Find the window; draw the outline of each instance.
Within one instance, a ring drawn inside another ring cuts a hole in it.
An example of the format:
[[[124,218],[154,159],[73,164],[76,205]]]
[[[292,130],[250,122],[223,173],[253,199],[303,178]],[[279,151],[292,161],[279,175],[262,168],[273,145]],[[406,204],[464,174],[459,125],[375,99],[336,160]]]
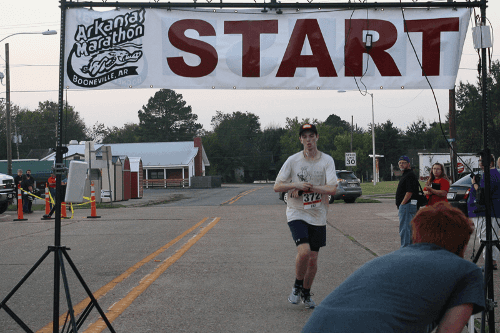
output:
[[[148,170],[148,179],[164,179],[164,171],[162,170]]]

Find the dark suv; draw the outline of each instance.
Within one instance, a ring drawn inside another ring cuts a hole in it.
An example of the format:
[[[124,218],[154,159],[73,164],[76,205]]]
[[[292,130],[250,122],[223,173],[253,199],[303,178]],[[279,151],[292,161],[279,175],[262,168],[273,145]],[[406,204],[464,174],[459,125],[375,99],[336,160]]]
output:
[[[362,195],[362,190],[360,185],[360,181],[355,175],[352,171],[342,170],[337,170],[336,172],[338,180],[338,185],[336,193],[333,197],[329,195],[329,201],[331,204],[335,200],[343,200],[347,203],[353,203],[356,199]],[[279,199],[284,201],[285,205],[287,201],[287,192],[279,192]]]

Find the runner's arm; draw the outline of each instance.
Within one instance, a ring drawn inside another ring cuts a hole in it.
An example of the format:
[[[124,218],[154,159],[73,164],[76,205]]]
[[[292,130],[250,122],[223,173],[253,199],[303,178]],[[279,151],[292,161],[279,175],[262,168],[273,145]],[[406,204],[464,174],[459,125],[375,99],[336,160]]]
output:
[[[288,191],[297,189],[298,190],[307,191],[314,186],[311,183],[307,182],[300,182],[296,183],[286,182],[281,182],[279,181],[275,183],[274,187],[274,191],[277,192],[288,192]]]

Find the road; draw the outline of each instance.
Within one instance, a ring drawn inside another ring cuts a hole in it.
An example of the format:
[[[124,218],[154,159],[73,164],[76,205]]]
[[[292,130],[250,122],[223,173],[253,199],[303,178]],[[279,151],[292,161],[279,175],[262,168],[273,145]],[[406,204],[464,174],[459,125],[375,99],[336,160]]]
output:
[[[98,210],[99,219],[86,219],[91,210],[76,210],[73,219],[63,220],[62,244],[70,248],[69,254],[117,332],[299,332],[312,311],[298,305],[289,305],[287,298],[294,280],[295,247],[286,224],[285,206],[269,184],[224,186],[219,189],[195,190],[146,190],[144,199],[123,203],[127,207]],[[399,249],[398,218],[392,199],[380,203],[332,204],[328,215],[327,248],[321,248],[317,278],[313,287],[314,299],[318,303],[357,268],[376,256]],[[15,217],[12,212],[0,217],[0,299],[4,298],[54,241],[54,221],[40,221],[41,213],[30,214],[27,221],[12,221]],[[7,304],[35,332],[52,332],[53,255],[50,255]],[[70,292],[75,311],[79,314],[88,303],[82,301],[87,296],[70,270],[69,275]],[[94,309],[79,332],[109,332]],[[0,309],[0,332],[23,332],[4,311]],[[62,292],[60,302],[62,310],[67,310],[66,301]],[[140,207],[149,201],[157,204]]]

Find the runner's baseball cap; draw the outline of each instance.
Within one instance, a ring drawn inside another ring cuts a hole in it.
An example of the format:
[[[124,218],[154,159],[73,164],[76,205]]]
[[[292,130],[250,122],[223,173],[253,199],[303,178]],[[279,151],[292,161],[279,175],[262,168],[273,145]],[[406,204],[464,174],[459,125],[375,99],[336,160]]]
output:
[[[311,131],[315,133],[317,135],[318,133],[315,125],[307,123],[306,123],[302,125],[301,126],[299,132],[299,136],[301,136],[303,132],[307,131]]]

